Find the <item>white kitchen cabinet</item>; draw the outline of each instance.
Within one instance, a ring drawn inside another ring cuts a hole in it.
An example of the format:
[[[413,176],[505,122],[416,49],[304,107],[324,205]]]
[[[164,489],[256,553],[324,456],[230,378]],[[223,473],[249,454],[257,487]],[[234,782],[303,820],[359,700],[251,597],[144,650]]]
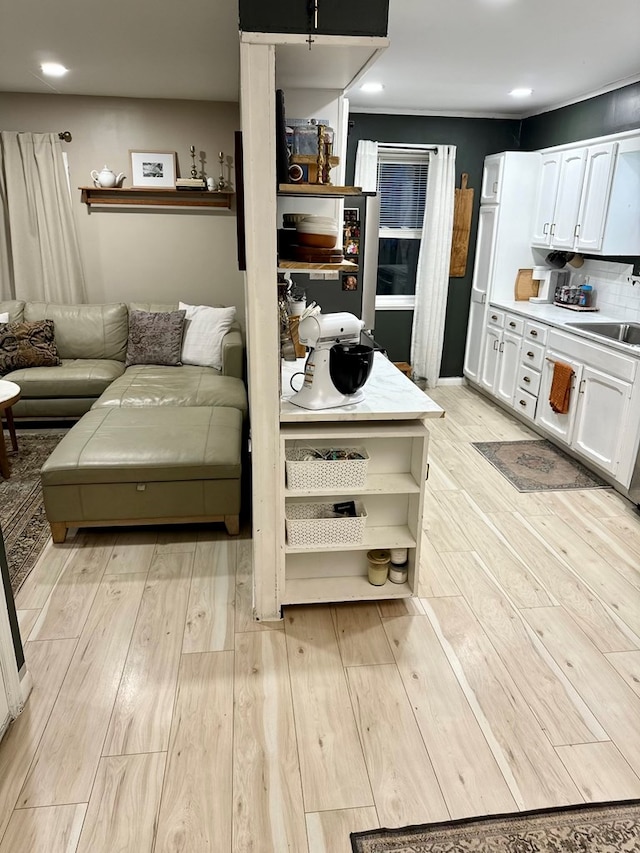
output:
[[[637,367],[636,359],[570,335],[552,330],[550,334],[540,388],[540,402],[535,423],[568,445],[586,461],[594,463],[602,470],[617,477],[624,442],[635,438],[637,430],[629,430],[627,419]],[[568,413],[562,414],[554,413],[548,402],[553,376],[554,364],[558,361],[570,364],[574,371]]]
[[[572,358],[565,353],[548,347],[542,370],[540,386],[539,401],[535,421],[538,425],[550,433],[557,439],[568,445],[571,441],[576,412],[576,403],[575,399],[582,372],[582,363]],[[569,411],[564,414],[554,412],[549,403],[549,399],[554,371],[554,367],[556,360],[570,365],[575,372],[571,382]]]
[[[492,155],[485,158],[481,188],[480,201],[481,204],[494,204],[499,203],[502,186],[502,180],[505,160],[502,154]]]
[[[487,320],[487,303],[490,298],[512,298],[519,268],[534,263],[530,245],[530,229],[529,214],[534,197],[539,156],[536,152],[505,152],[486,157],[483,175],[477,239],[463,373],[473,383],[480,383],[486,349],[484,337]]]
[[[584,366],[580,382],[573,441],[572,445],[574,449],[606,471],[616,475],[621,447],[625,432],[628,428],[627,415],[631,397],[632,383],[621,380],[588,366]]]
[[[640,205],[631,203],[619,193],[612,197],[612,189],[618,143],[613,141],[586,146],[577,146],[561,152],[552,151],[542,154],[531,240],[533,246],[569,251],[621,253],[625,251],[631,254],[638,250],[637,240],[623,238],[624,250],[612,243],[620,239],[614,215],[640,216]],[[614,216],[608,229],[609,213],[613,203]]]
[[[481,385],[505,403],[512,404],[520,365],[520,350],[522,341],[523,319],[510,315],[505,315],[490,308],[485,336],[485,349],[481,377]]]
[[[494,248],[498,209],[496,205],[487,205],[480,208],[479,216],[477,241],[471,292],[471,296],[464,364],[464,374],[473,381],[479,381],[479,374],[482,361],[482,351],[484,336],[486,299],[488,283],[492,280],[492,268],[495,255]]]
[[[534,209],[532,237],[532,246],[549,247],[551,242],[551,226],[553,222],[560,171],[561,156],[558,152],[541,155],[537,195]]]
[[[606,220],[611,191],[613,173],[617,147],[615,143],[608,143],[587,148],[584,182],[577,227],[576,250],[584,252],[596,252],[602,248],[604,237]]]

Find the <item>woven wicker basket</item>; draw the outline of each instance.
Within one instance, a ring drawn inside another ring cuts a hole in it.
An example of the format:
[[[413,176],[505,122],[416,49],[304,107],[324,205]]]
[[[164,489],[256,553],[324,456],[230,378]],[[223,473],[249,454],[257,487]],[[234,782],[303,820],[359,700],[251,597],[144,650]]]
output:
[[[339,448],[345,452],[358,452],[364,459],[345,459],[327,460],[319,459],[307,460],[303,459],[314,448],[304,447],[291,447],[286,449],[285,458],[287,485],[289,489],[307,490],[322,489],[349,489],[364,488],[366,481],[369,458],[366,448]]]
[[[285,510],[285,519],[288,544],[295,547],[309,547],[333,545],[356,545],[362,542],[366,520],[366,510],[361,502],[355,501],[357,517],[329,517],[333,512],[333,503],[287,503]]]

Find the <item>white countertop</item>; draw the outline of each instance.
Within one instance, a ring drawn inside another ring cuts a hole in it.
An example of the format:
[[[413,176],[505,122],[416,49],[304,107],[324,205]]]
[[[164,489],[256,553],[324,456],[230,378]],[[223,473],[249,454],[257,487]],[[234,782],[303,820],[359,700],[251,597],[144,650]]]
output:
[[[306,359],[299,359],[295,362],[282,362],[282,374],[281,423],[310,422],[395,420],[431,418],[438,418],[444,415],[443,409],[421,390],[381,353],[375,352],[371,375],[363,388],[364,400],[356,404],[328,409],[314,410],[303,409],[288,401],[294,392],[290,385],[290,378],[297,372],[303,372]]]
[[[546,303],[532,303],[527,300],[519,301],[498,300],[492,299],[490,305],[499,309],[550,325],[558,329],[634,357],[640,358],[640,347],[627,344],[582,330],[576,328],[570,324],[577,322],[600,323],[618,323],[626,321],[619,316],[615,317],[601,311],[585,312],[574,311]]]

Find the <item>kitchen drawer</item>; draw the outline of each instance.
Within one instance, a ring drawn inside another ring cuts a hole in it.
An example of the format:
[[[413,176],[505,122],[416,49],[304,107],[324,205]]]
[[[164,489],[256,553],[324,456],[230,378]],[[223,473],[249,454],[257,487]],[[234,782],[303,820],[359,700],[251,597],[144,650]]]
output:
[[[545,349],[542,345],[536,344],[524,339],[521,351],[521,356],[522,364],[528,367],[533,368],[538,371],[541,371],[543,365]]]
[[[505,312],[490,307],[487,316],[487,324],[494,327],[503,328],[505,319]]]
[[[522,335],[525,323],[523,318],[510,315],[505,316],[504,328],[518,335]]]
[[[528,392],[517,389],[514,398],[514,409],[524,415],[529,419],[533,420],[535,416],[537,402],[537,398]]]
[[[522,365],[519,370],[518,375],[518,388],[528,392],[533,396],[537,398],[539,391],[541,378],[541,374],[527,365]]]
[[[545,344],[546,342],[548,326],[546,326],[529,321],[525,322],[524,335],[525,340],[528,339],[540,344]]]

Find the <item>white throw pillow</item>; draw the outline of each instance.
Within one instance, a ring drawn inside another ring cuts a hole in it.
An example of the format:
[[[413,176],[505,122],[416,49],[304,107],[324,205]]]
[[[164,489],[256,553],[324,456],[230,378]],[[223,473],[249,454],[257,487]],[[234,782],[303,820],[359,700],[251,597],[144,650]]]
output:
[[[222,370],[222,340],[235,319],[236,307],[223,308],[198,305],[191,305],[179,302],[179,310],[186,310],[181,359],[183,364],[213,367]]]
[[[4,313],[0,313],[0,323],[8,323],[9,321],[9,316],[8,312],[2,312]]]

